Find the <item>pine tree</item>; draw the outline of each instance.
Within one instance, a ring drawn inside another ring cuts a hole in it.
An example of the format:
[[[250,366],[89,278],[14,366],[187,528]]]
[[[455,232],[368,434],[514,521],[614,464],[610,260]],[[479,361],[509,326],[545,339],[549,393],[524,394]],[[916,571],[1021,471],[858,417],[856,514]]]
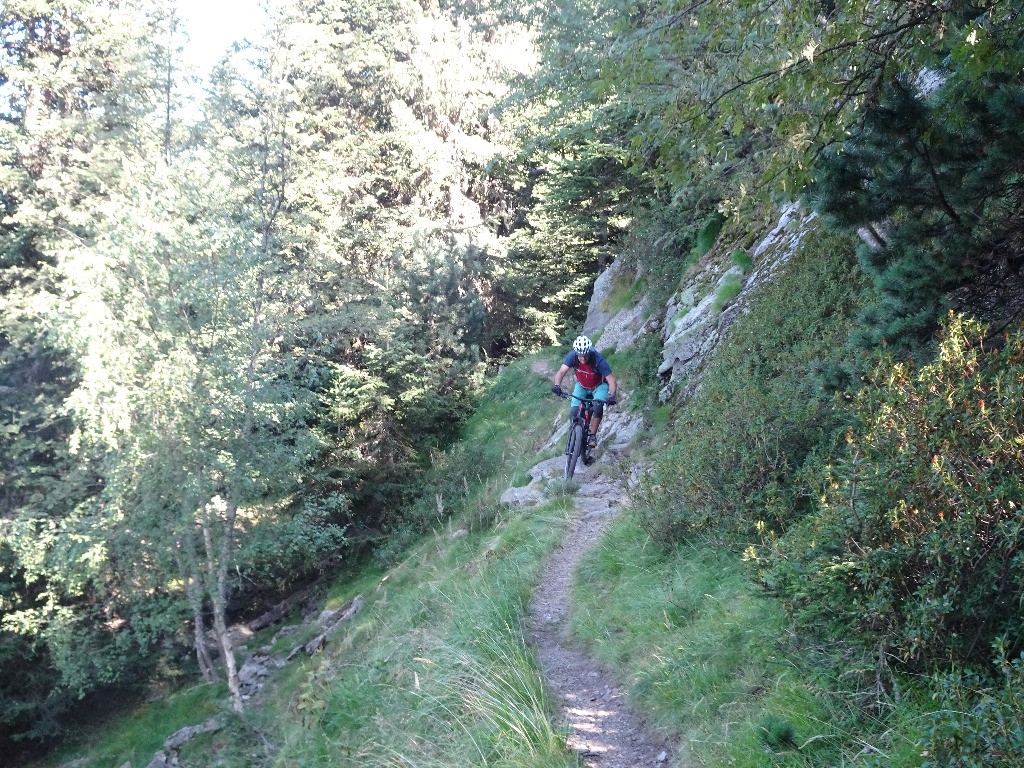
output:
[[[5,475],[0,544],[6,568],[3,612],[4,678],[18,678],[16,702],[4,699],[3,739],[15,732],[34,739],[52,735],[59,727],[58,715],[73,699],[101,684],[132,676],[135,668],[121,661],[138,650],[130,637],[117,642],[103,608],[110,573],[94,538],[78,535],[88,524],[90,506],[100,487],[100,468],[93,457],[73,452],[69,439],[74,426],[63,404],[80,383],[78,361],[55,331],[64,316],[55,298],[67,284],[67,255],[93,238],[109,193],[123,184],[122,160],[155,146],[157,89],[154,65],[163,55],[156,33],[165,19],[153,3],[19,2],[6,3],[0,29],[4,41],[3,100],[0,109],[0,205],[5,216],[0,227],[0,379],[4,390],[0,444],[0,467]]]
[[[1015,75],[992,66],[980,75],[968,67],[952,72],[938,90],[926,97],[908,77],[894,80],[883,90],[878,107],[868,114],[859,133],[822,161],[813,195],[818,208],[840,226],[870,228],[875,244],[860,247],[861,262],[875,281],[878,298],[866,312],[859,342],[868,345],[884,343],[913,346],[930,336],[950,306],[965,308],[990,321],[997,320],[996,331],[1021,312],[1022,268],[1024,190],[1020,183],[1024,134],[1019,118],[1024,105],[1024,91]]]

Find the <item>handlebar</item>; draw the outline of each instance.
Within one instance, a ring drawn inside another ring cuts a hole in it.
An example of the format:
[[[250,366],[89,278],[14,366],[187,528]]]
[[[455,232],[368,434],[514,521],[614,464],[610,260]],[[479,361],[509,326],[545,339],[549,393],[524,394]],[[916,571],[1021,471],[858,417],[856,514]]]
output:
[[[609,401],[591,396],[581,398],[569,393],[563,392],[558,396],[562,399],[576,399],[582,402],[591,402],[605,404],[609,404]]]

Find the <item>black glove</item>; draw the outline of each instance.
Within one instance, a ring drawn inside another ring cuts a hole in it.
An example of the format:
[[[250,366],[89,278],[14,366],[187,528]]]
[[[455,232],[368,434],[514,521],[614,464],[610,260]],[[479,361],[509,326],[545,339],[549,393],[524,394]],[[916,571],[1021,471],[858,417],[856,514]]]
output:
[[[607,398],[606,403],[609,406],[617,404],[617,399],[615,393],[610,393]]]
[[[560,396],[564,395],[561,386],[558,384],[554,384],[551,388],[551,392],[556,395]]]

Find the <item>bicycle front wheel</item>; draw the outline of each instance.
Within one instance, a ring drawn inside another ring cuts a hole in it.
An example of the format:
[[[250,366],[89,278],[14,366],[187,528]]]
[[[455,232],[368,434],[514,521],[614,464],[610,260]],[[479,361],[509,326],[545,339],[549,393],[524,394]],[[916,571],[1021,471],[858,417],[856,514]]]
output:
[[[584,437],[583,432],[583,426],[580,424],[575,424],[571,427],[568,441],[567,450],[565,474],[565,479],[572,479],[576,465],[582,450]]]

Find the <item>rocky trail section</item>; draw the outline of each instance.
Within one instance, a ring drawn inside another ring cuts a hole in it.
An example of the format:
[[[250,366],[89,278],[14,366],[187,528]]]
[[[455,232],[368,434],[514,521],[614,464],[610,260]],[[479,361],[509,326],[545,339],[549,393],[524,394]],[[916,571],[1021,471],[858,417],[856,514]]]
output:
[[[575,508],[571,529],[546,564],[530,606],[529,635],[549,687],[558,696],[560,717],[569,730],[568,743],[588,768],[632,768],[668,766],[671,748],[664,740],[650,733],[641,718],[631,708],[624,689],[612,674],[575,645],[568,633],[572,584],[580,561],[601,537],[621,505],[624,489],[612,468],[624,464],[629,441],[640,426],[640,418],[619,411],[606,417],[606,437],[595,465],[576,469],[581,488],[574,495]],[[542,500],[544,484],[562,476],[565,458],[559,456],[537,464],[530,472],[532,480],[526,488],[510,488],[503,499],[508,504],[529,506]],[[550,445],[562,442],[565,430],[554,434]]]
[[[668,765],[669,748],[665,741],[650,734],[639,716],[631,710],[624,690],[611,674],[574,645],[568,634],[570,594],[574,574],[581,559],[599,539],[617,510],[621,496],[621,487],[615,482],[604,478],[586,479],[575,500],[576,513],[572,529],[544,568],[540,586],[530,604],[530,638],[536,649],[540,664],[549,685],[558,696],[562,718],[569,730],[568,745],[579,754],[588,768],[633,768]]]

